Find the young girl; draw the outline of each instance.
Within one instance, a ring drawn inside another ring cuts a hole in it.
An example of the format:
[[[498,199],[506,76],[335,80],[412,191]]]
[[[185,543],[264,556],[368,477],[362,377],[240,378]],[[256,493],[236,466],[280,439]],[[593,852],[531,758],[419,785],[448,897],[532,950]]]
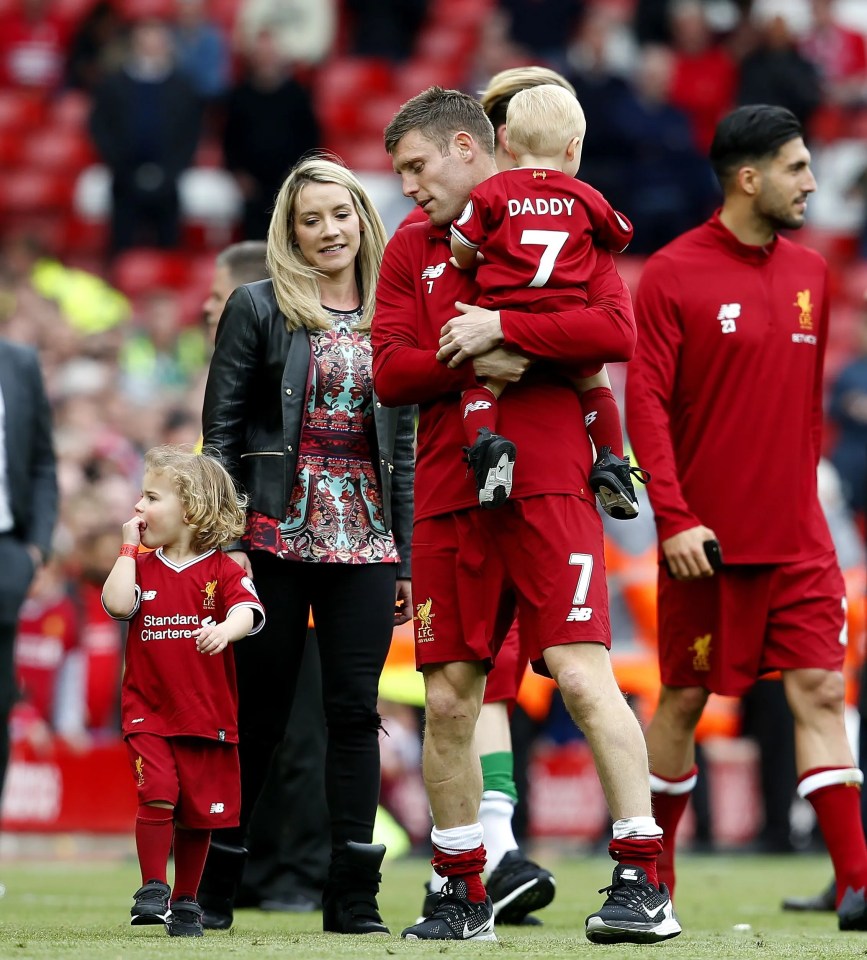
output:
[[[202,936],[201,908],[195,899],[213,828],[237,825],[240,817],[240,776],[237,749],[237,693],[234,657],[225,654],[227,645],[261,629],[265,614],[251,581],[242,568],[217,548],[236,539],[244,529],[244,506],[229,475],[217,460],[163,445],[147,452],[142,494],[133,517],[123,525],[123,546],[102,591],[103,606],[113,618],[129,621],[122,692],[122,729],[136,783],[139,803],[135,833],[142,880],[131,911],[132,925],[165,923],[170,936]],[[171,892],[166,880],[168,855],[174,846],[175,882]],[[152,551],[140,554],[140,545]]]

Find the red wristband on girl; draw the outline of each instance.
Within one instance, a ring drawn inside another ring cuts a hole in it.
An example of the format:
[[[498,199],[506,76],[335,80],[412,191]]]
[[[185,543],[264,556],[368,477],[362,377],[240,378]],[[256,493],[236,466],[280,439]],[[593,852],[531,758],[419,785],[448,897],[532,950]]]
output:
[[[119,554],[120,557],[128,557],[135,558],[138,553],[138,546],[133,544],[123,544],[120,549]]]

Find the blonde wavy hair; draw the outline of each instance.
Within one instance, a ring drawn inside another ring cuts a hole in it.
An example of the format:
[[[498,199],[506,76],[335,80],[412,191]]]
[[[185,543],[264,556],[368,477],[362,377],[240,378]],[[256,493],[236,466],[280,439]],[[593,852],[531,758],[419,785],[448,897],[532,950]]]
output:
[[[369,332],[375,304],[375,289],[387,237],[383,223],[368,194],[357,178],[336,156],[318,153],[301,160],[290,172],[278,193],[268,231],[266,263],[272,280],[275,296],[289,331],[304,327],[312,330],[331,329],[331,316],[321,304],[319,281],[322,274],[304,259],[296,242],[295,214],[299,193],[310,183],[337,183],[348,190],[362,227],[360,245],[356,261],[356,275],[362,295],[363,317],[357,329]]]
[[[239,493],[230,475],[215,457],[205,454],[198,454],[181,446],[164,445],[152,448],[144,455],[144,470],[168,476],[183,507],[186,521],[193,532],[191,547],[198,554],[238,540],[245,531],[247,498]]]
[[[558,73],[546,67],[536,66],[525,66],[503,70],[492,77],[484,90],[479,92],[479,101],[495,130],[506,122],[506,113],[510,101],[517,92],[532,87],[551,84],[562,87],[573,95],[577,96],[574,86]]]

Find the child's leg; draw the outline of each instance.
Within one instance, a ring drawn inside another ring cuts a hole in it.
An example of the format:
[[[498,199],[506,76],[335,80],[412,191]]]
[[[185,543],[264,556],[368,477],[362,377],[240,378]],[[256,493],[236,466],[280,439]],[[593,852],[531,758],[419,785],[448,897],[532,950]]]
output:
[[[614,395],[608,386],[597,386],[581,392],[579,386],[586,381],[575,381],[579,392],[585,425],[598,456],[603,446],[607,446],[615,456],[622,458],[624,453],[621,420]]]
[[[211,838],[211,831],[202,829],[189,829],[178,826],[175,832],[174,845],[175,879],[172,894],[173,901],[183,898],[196,898]]]
[[[498,409],[498,399],[506,385],[505,381],[489,380],[485,384],[468,389],[462,394],[461,403],[461,412],[466,438],[469,445],[475,443],[480,429],[486,429],[494,435],[497,431]]]
[[[142,878],[142,885],[154,880],[166,883],[167,863],[172,844],[174,829],[174,811],[172,807],[157,803],[140,805],[135,824],[135,839]]]

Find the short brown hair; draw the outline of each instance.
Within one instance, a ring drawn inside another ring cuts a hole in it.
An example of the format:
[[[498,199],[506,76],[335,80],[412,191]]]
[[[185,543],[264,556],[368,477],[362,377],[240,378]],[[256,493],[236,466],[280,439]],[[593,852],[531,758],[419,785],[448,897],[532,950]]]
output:
[[[266,262],[267,245],[265,241],[257,240],[248,240],[233,244],[223,249],[215,259],[217,266],[224,267],[228,272],[235,287],[268,278]]]
[[[392,155],[402,137],[415,130],[439,146],[444,155],[448,153],[450,143],[454,134],[460,131],[468,132],[486,153],[493,157],[494,151],[494,131],[488,118],[478,101],[461,91],[432,86],[403,104],[384,131],[384,141],[387,152]]]

